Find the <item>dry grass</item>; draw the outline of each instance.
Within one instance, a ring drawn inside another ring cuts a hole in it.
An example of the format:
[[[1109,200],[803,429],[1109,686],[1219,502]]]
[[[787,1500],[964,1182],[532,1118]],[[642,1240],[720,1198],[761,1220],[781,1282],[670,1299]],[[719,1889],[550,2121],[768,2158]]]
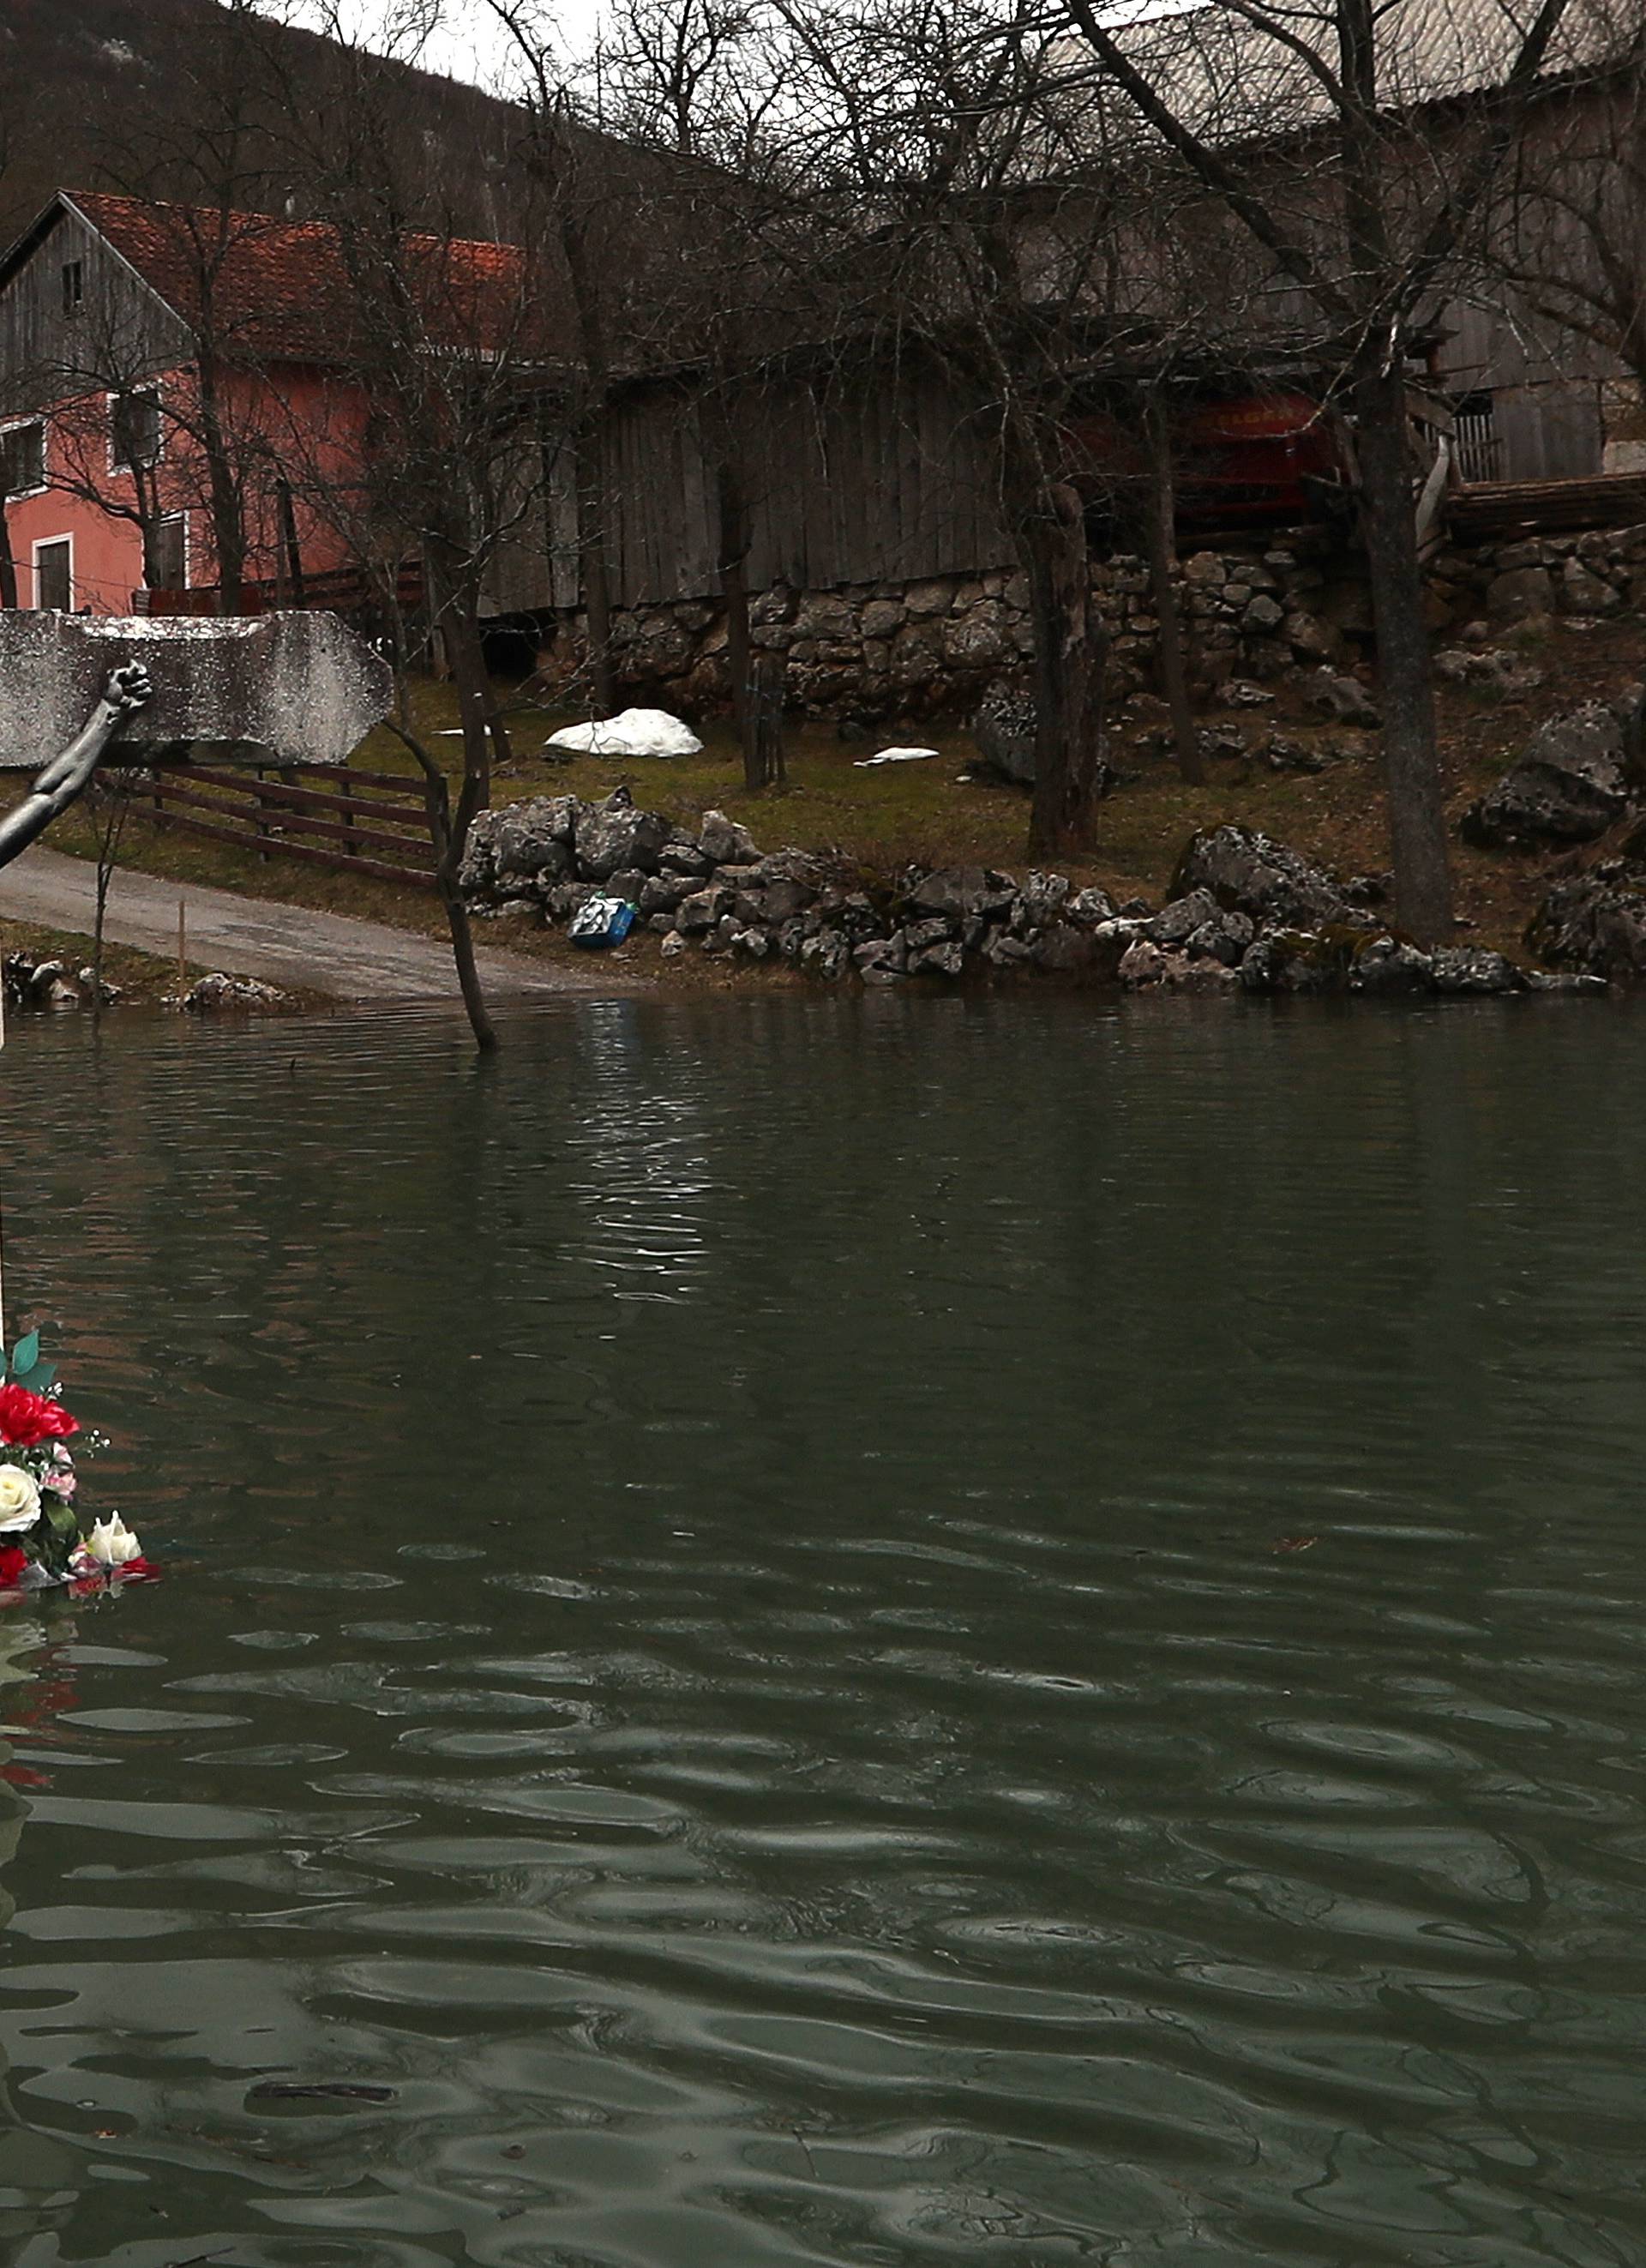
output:
[[[626,780],[638,801],[690,824],[711,806],[746,822],[762,844],[830,850],[874,868],[972,863],[1022,872],[1028,805],[1022,792],[961,777],[972,747],[964,731],[904,724],[876,740],[842,740],[831,725],[810,723],[790,733],[787,790],[747,796],[730,727],[710,723],[702,755],[667,762],[580,757],[568,763],[544,760],[541,745],[567,714],[504,696],[514,755],[496,774],[495,801],[566,792],[597,798]],[[1066,863],[1078,880],[1100,882],[1118,897],[1160,898],[1182,845],[1194,828],[1229,820],[1264,829],[1344,874],[1385,870],[1389,855],[1375,735],[1334,733],[1284,699],[1260,711],[1204,720],[1272,723],[1295,739],[1354,744],[1355,753],[1319,775],[1277,774],[1260,762],[1215,760],[1205,788],[1188,789],[1148,740],[1152,715],[1117,733],[1116,760],[1130,779],[1102,807],[1100,843],[1089,858]],[[1449,809],[1454,817],[1501,772],[1542,717],[1622,684],[1639,670],[1640,625],[1631,622],[1585,628],[1564,622],[1526,642],[1548,681],[1535,692],[1507,701],[1449,689],[1442,708]],[[143,871],[441,933],[443,918],[430,893],[163,831],[134,815],[123,843],[122,861]],[[1475,851],[1453,837],[1459,909],[1468,936],[1514,952],[1544,882],[1542,861]],[[430,681],[418,688],[419,723],[430,733],[455,722],[451,688]],[[363,765],[413,777],[410,759],[391,735],[379,729],[360,751]],[[486,940],[553,955],[567,950],[561,939],[510,923],[483,932]],[[939,755],[925,762],[863,770],[856,761],[891,742],[937,747]],[[61,849],[86,853],[90,831],[70,814],[52,836]],[[456,740],[440,740],[457,765]]]
[[[105,983],[121,988],[123,1005],[153,1004],[176,989],[175,964],[127,947],[106,944],[103,971]],[[60,960],[75,974],[90,964],[91,945],[86,936],[40,928],[28,924],[0,920],[0,957],[27,951],[36,961]]]

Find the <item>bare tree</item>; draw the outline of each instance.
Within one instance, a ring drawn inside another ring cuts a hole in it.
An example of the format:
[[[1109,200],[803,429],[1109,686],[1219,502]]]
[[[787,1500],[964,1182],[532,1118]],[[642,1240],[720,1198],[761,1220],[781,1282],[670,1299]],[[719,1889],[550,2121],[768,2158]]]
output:
[[[1100,93],[1114,92],[1247,240],[1271,294],[1287,293],[1335,371],[1356,430],[1362,520],[1382,676],[1385,756],[1399,920],[1415,935],[1430,943],[1451,932],[1451,896],[1430,656],[1415,527],[1406,388],[1422,320],[1447,284],[1461,247],[1516,142],[1565,11],[1566,0],[1541,0],[1523,28],[1504,1],[1483,11],[1381,10],[1375,0],[1305,0],[1302,7],[1232,0],[1218,10],[1121,28],[1090,0],[1064,0],[1069,22],[1091,53]]]
[[[1070,431],[1071,416],[1093,390],[1171,352],[1187,306],[1166,256],[1142,275],[1118,256],[1147,209],[1169,213],[1173,190],[1167,171],[1128,151],[1125,164],[1106,163],[1087,118],[1073,140],[1056,43],[1032,0],[1006,0],[984,12],[945,0],[772,0],[782,26],[780,98],[763,120],[763,134],[784,156],[768,175],[787,184],[787,207],[772,199],[768,233],[789,302],[862,384],[865,342],[891,370],[902,361],[936,373],[966,406],[969,438],[988,449],[998,515],[1026,578],[1033,635],[1038,742],[1030,846],[1037,855],[1088,846],[1095,835],[1106,691],[1109,634],[1092,592],[1088,504],[1095,469]]]

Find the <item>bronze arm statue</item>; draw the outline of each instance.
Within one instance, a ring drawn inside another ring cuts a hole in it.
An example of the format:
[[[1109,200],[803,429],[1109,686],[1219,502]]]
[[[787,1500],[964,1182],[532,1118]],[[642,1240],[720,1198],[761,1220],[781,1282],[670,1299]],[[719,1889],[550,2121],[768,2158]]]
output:
[[[0,866],[12,860],[85,791],[107,747],[129,718],[152,698],[152,686],[147,671],[140,663],[116,667],[109,678],[103,695],[82,733],[40,773],[26,797],[0,818]]]

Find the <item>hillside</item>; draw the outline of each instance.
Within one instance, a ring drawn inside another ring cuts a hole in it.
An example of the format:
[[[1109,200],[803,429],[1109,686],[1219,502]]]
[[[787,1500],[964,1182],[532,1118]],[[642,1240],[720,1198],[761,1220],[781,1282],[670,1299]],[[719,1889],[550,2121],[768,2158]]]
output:
[[[188,199],[231,181],[235,203],[258,210],[307,210],[305,180],[316,148],[337,159],[366,147],[391,170],[393,190],[410,217],[482,237],[509,233],[503,185],[518,114],[481,90],[378,59],[351,57],[312,33],[207,0],[7,0],[0,10],[0,242],[9,242],[57,187],[73,186]],[[292,119],[309,151],[293,150]]]

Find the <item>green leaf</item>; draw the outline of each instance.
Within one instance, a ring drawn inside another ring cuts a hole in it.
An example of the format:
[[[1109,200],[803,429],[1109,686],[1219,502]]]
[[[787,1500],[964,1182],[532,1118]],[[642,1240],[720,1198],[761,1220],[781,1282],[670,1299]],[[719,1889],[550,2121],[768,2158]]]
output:
[[[55,1381],[57,1372],[55,1365],[44,1361],[36,1363],[33,1368],[25,1373],[18,1373],[12,1381],[40,1395],[45,1394]]]
[[[28,1334],[18,1342],[12,1351],[11,1365],[14,1376],[18,1382],[35,1367],[40,1359],[40,1336],[39,1330]]]
[[[77,1516],[70,1506],[52,1500],[48,1498],[44,1500],[44,1508],[48,1521],[58,1535],[65,1536],[78,1534],[78,1523]]]

